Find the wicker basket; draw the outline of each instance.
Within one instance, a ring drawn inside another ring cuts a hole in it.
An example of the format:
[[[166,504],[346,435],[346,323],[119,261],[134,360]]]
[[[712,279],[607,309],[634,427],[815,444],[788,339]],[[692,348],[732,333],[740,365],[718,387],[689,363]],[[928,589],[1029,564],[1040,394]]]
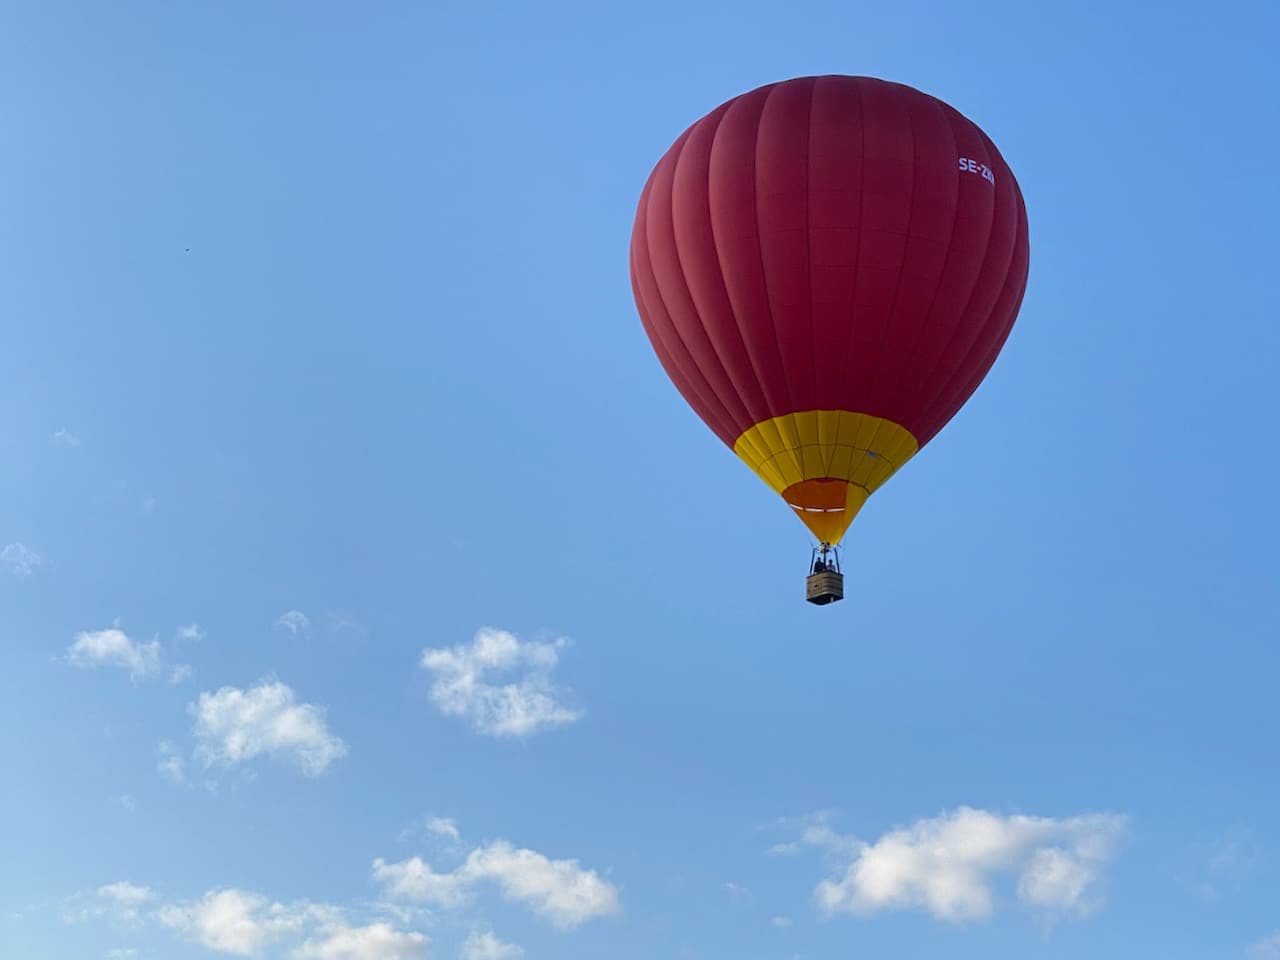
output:
[[[835,571],[824,571],[807,576],[806,595],[807,601],[819,605],[831,603],[843,599],[843,575]]]

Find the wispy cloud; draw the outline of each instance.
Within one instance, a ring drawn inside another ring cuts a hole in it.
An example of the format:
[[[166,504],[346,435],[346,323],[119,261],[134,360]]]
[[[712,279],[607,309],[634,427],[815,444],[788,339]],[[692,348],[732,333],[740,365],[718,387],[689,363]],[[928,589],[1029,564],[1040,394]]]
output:
[[[157,771],[162,778],[172,783],[182,786],[190,785],[187,777],[185,760],[174,744],[167,740],[161,742],[158,747]]]
[[[463,944],[461,951],[461,960],[516,960],[524,955],[523,949],[519,946],[501,941],[491,932],[472,932]]]
[[[1260,849],[1252,830],[1238,827],[1226,832],[1211,843],[1198,846],[1192,854],[1197,862],[1187,878],[1182,881],[1194,895],[1205,901],[1216,901],[1238,892],[1244,885],[1247,877],[1260,855]]]
[[[443,837],[456,842],[462,838],[454,819],[442,817],[431,817],[426,821],[425,828],[434,835]]]
[[[428,939],[419,932],[399,932],[386,922],[376,922],[365,926],[353,927],[340,923],[322,927],[317,937],[308,939],[290,954],[295,960],[426,960]]]
[[[80,447],[81,441],[79,436],[71,432],[64,427],[57,430],[52,434],[51,439],[55,445],[63,447]]]
[[[275,624],[289,630],[290,633],[295,636],[306,629],[311,624],[309,619],[303,612],[296,610],[290,610],[276,618]]]
[[[0,549],[0,567],[12,574],[19,577],[26,577],[31,575],[39,569],[45,566],[45,561],[39,554],[21,542],[15,542],[6,545]]]
[[[118,799],[120,806],[128,812],[134,812],[137,808],[137,801],[131,794],[121,794]]]
[[[198,901],[163,905],[156,913],[156,919],[163,925],[211,950],[241,956],[257,956],[268,945],[286,936],[301,934],[312,913],[308,904],[288,906],[273,902],[260,894],[230,888],[211,891]]]
[[[128,670],[131,678],[136,681],[159,673],[161,662],[161,647],[158,641],[136,641],[127,636],[121,629],[114,627],[102,630],[79,632],[66,652],[66,660],[70,665],[83,669],[90,669],[102,666],[114,666]]]
[[[399,832],[398,839],[403,841],[420,834],[424,833],[435,839],[445,841],[449,846],[454,846],[460,843],[462,838],[456,822],[449,817],[429,816],[424,818],[416,820]]]
[[[205,631],[197,622],[179,627],[174,633],[173,644],[176,649],[185,644],[194,644],[203,641],[207,635]],[[173,684],[178,684],[189,680],[193,675],[193,668],[187,664],[180,664],[170,668],[168,680]]]
[[[521,641],[511,632],[486,627],[479,630],[471,643],[447,648],[428,648],[423,651],[419,665],[435,677],[430,692],[431,698],[444,715],[466,717],[478,733],[500,737],[523,737],[572,723],[581,718],[581,711],[564,706],[559,700],[560,693],[551,681],[551,673],[558,661],[560,651],[568,645],[567,638],[549,642]],[[513,674],[514,678],[501,683],[492,678]]]
[[[177,628],[174,635],[175,642],[180,643],[194,643],[202,641],[206,638],[206,632],[198,623],[193,623]]]
[[[849,859],[857,853],[861,845],[858,839],[838,833],[831,825],[837,813],[832,810],[823,810],[795,818],[779,818],[774,826],[797,834],[796,839],[773,844],[768,851],[771,856],[796,856],[808,848],[818,848],[833,857]]]
[[[69,923],[101,918],[117,923],[125,919],[130,927],[141,928],[150,923],[215,953],[256,958],[277,945],[293,960],[425,960],[428,938],[420,932],[398,930],[385,920],[371,919],[362,924],[341,907],[305,900],[283,903],[253,891],[229,887],[210,890],[195,900],[163,900],[151,889],[122,881],[69,897],[64,917]],[[120,960],[137,955],[131,948],[119,948],[106,956]]]
[[[593,918],[615,913],[619,908],[618,890],[592,870],[582,868],[576,860],[551,859],[533,850],[515,847],[502,839],[473,849],[459,866],[451,870],[438,870],[418,856],[392,864],[378,857],[373,863],[372,874],[388,898],[428,904],[441,908],[455,907],[466,901],[474,886],[484,881],[493,883],[507,900],[520,903],[561,929],[572,929]]]
[[[104,919],[129,926],[137,926],[141,921],[144,909],[156,900],[156,893],[149,888],[126,881],[117,881],[91,890],[83,891],[69,898],[63,903],[62,918],[64,922],[75,923],[98,919]]]
[[[127,909],[133,909],[154,899],[156,894],[149,888],[126,881],[120,881],[99,887],[97,891],[99,897],[109,902]]]
[[[619,907],[617,890],[594,871],[581,869],[576,860],[552,860],[537,852],[527,849],[516,849],[503,840],[472,851],[463,868],[467,876],[478,879],[487,878],[496,882],[505,898],[523,903],[534,912],[547,918],[557,927],[571,929],[593,918],[615,913]]]
[[[792,926],[792,920],[789,916],[781,915],[777,915],[772,917],[770,922],[773,927],[782,929]]]
[[[1280,960],[1280,930],[1277,931],[1250,944],[1245,951],[1248,960]]]
[[[1017,897],[1025,905],[1055,913],[1087,913],[1103,902],[1097,888],[1126,828],[1125,818],[1110,813],[1059,819],[1018,815],[1004,815],[965,807],[887,833],[873,843],[863,843],[836,833],[825,822],[808,824],[801,843],[826,849],[846,862],[836,876],[818,883],[814,899],[825,913],[869,913],[889,909],[922,909],[943,920],[957,922],[989,916],[995,908],[994,881],[1000,875],[1017,876]]]
[[[195,718],[194,734],[197,741],[197,756],[208,766],[217,765],[231,767],[263,755],[295,764],[308,776],[318,776],[333,762],[346,754],[348,749],[344,741],[329,731],[323,708],[298,701],[293,690],[278,680],[247,689],[226,686],[212,693],[205,691],[189,709]]]
[[[325,617],[328,629],[335,634],[348,634],[360,639],[368,638],[369,628],[354,618],[338,612],[328,611]]]
[[[132,639],[117,625],[110,628],[94,631],[84,631],[76,634],[73,642],[66,650],[64,658],[69,665],[82,669],[93,669],[99,667],[114,667],[127,670],[132,681],[137,682],[166,672],[169,682],[176,684],[184,681],[192,675],[192,668],[186,664],[175,664],[164,668],[162,647],[158,639],[143,641]]]
[[[392,900],[404,900],[444,908],[454,907],[462,903],[467,896],[470,879],[459,871],[438,871],[421,858],[416,856],[402,861],[390,863],[381,858],[373,860],[372,875],[374,880],[383,886],[385,895]]]

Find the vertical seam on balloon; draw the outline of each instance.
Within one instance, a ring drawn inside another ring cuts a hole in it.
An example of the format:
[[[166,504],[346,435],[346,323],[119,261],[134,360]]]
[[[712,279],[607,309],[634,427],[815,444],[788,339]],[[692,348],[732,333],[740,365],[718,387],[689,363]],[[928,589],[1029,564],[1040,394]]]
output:
[[[742,349],[741,356],[746,358],[746,365],[760,392],[760,405],[766,415],[757,419],[735,376],[727,374],[733,391],[740,400],[748,418],[755,421],[737,435],[733,448],[737,449],[737,444],[745,437],[761,463],[768,460],[769,447],[767,443],[762,448],[750,434],[751,428],[760,422],[769,419],[768,400],[760,383],[760,375],[742,329],[741,319],[733,306],[724,273],[724,261],[716,234],[716,224],[712,209],[712,158],[716,149],[716,139],[728,113],[727,108],[716,116],[707,149],[707,168],[704,173],[707,180],[707,229],[712,241],[712,250],[716,256],[716,279],[724,299],[724,303],[733,322],[733,330]],[[684,271],[684,260],[680,268]]]
[[[685,135],[675,147],[675,153],[671,161],[671,182],[667,191],[666,203],[672,212],[672,249],[679,271],[681,283],[692,306],[692,296],[689,290],[688,281],[675,239],[674,210],[674,179],[679,160],[689,140],[689,136]],[[730,426],[736,428],[733,417],[716,394],[712,386],[691,350],[674,317],[671,317],[671,327],[676,339],[690,360],[693,368],[705,385],[708,393],[726,415]]]
[[[973,347],[965,357],[965,365],[969,372],[964,380],[953,376],[948,382],[931,418],[935,434],[956,416],[970,397],[974,394],[988,375],[1013,328],[1014,310],[1000,311],[1010,321],[1001,329],[993,322],[983,328],[983,337],[992,329],[996,331],[988,347],[979,354]],[[1010,268],[997,299],[997,303],[1003,302],[1008,292],[1014,258],[1010,258]]]
[[[961,382],[961,395],[965,400],[976,391],[994,363],[1006,340],[1011,333],[1022,298],[1026,289],[1018,293],[1016,304],[1007,311],[1009,320],[1005,331],[995,339],[984,354],[980,363],[975,365],[969,379]],[[1025,205],[1015,182],[1013,194],[1017,212],[1014,239],[1005,274],[995,301],[997,306],[1008,291],[1020,244],[1027,234],[1025,219]],[[955,385],[949,380],[944,391],[939,392],[939,399],[945,399]],[[938,429],[952,418],[948,417]],[[951,416],[959,412],[958,407]],[[932,417],[939,415],[934,411]]]
[[[931,326],[931,318],[947,274],[947,268],[951,261],[960,205],[960,194],[958,188],[953,211],[953,216],[947,244],[947,250],[941,270],[922,325],[915,338],[911,351],[913,358],[917,355],[921,344],[925,339],[925,334]],[[952,116],[939,104],[938,107],[946,121],[948,129],[951,134],[956,154],[959,158],[960,148]],[[960,175],[958,165],[953,165],[953,176],[958,179]],[[900,373],[897,384],[901,385],[903,374]]]
[[[769,401],[768,390],[764,390],[764,380],[742,327],[742,320],[732,301],[725,277],[724,261],[716,234],[716,221],[710,208],[710,175],[712,175],[712,164],[708,163],[707,169],[708,185],[707,193],[708,211],[712,228],[712,241],[721,278],[724,283],[724,297],[729,305],[734,324],[742,344],[742,353],[745,357],[756,381],[760,386],[760,398],[768,414],[760,423],[772,429],[777,439],[777,448],[786,451],[785,440],[776,422],[778,417],[771,412],[772,405]],[[713,136],[708,157],[713,157],[716,152],[716,144],[724,122],[731,110],[732,106],[719,117]],[[762,440],[768,453],[774,451],[768,435],[762,435]],[[756,132],[759,132],[759,118],[756,118]],[[758,226],[755,233],[759,233]]]
[[[915,213],[914,206],[918,172],[917,153],[917,141],[910,99],[907,99],[905,109],[908,121],[908,128],[912,141],[912,162],[911,190],[908,199],[908,217],[898,277],[895,283],[893,297],[887,315],[878,349],[879,354],[883,357],[890,333],[893,328],[893,320],[910,251],[911,231]],[[883,378],[880,372],[883,368],[882,364],[878,369],[874,380],[877,390],[871,394],[878,400],[883,400]]]
[[[858,78],[851,85],[858,98],[858,230],[854,237],[854,288],[849,299],[849,314],[844,325],[847,333],[845,339],[845,361],[840,368],[840,385],[849,384],[849,358],[854,346],[854,318],[858,313],[858,272],[861,267],[861,257],[863,253],[863,189],[867,183],[867,122],[867,106],[863,100],[863,82]]]
[[[652,285],[656,288],[656,280],[647,249],[643,251],[644,264],[639,263],[642,254],[633,249],[631,256],[631,263],[638,301],[641,308],[641,319],[654,351],[672,383],[694,410],[718,436],[723,436],[723,427],[702,417],[694,401],[700,397],[676,361],[663,335],[660,323],[652,318],[660,311],[665,313],[665,307],[659,294],[657,309],[645,294],[644,283],[639,280],[640,274],[647,274]]]
[[[977,363],[970,364],[972,371],[967,380],[959,381],[960,387],[957,392],[954,382],[947,385],[948,395],[958,396],[962,398],[959,404],[951,403],[940,405],[937,411],[945,411],[947,406],[955,407],[950,414],[935,412],[933,418],[943,417],[934,432],[938,432],[958,414],[967,400],[976,391],[990,371],[1012,330],[1014,324],[1010,322],[1003,332],[996,337]],[[1001,294],[1002,298],[1008,285],[1008,273]],[[1010,316],[1015,313],[1011,309]]]
[[[790,420],[794,437],[798,442],[801,438],[798,424],[795,419],[790,388],[788,381],[785,361],[773,312],[763,248],[760,211],[760,136],[765,114],[770,100],[781,87],[775,85],[766,93],[755,125],[752,155],[753,165],[752,178],[753,190],[752,205],[755,221],[761,280],[765,292],[764,303],[769,319],[769,324],[777,354],[778,366],[781,372],[780,387],[785,399],[784,408],[787,412],[785,416]],[[797,446],[792,452],[792,459],[803,476],[803,459],[801,447]]]
[[[713,356],[741,409],[743,420],[749,422],[752,418],[751,407],[743,394],[720,353],[715,340],[706,330],[706,325],[696,303],[688,277],[688,270],[684,262],[675,225],[676,220],[674,195],[675,179],[685,152],[682,145],[673,162],[672,186],[670,200],[672,213],[673,233],[673,248],[677,264],[680,270],[681,278],[694,311],[702,325]],[[740,427],[737,419],[732,416],[732,412],[728,411],[736,434],[735,439],[747,430],[751,424],[747,422],[745,426]],[[696,131],[696,124],[685,143],[692,139],[692,133]],[[703,377],[709,380],[704,372]],[[695,366],[699,365],[695,358]],[[717,128],[719,122],[717,117]],[[726,293],[726,303],[728,298]],[[710,226],[708,221],[708,230]]]
[[[668,320],[668,324],[675,339],[689,359],[693,369],[698,375],[705,390],[706,397],[712,401],[706,405],[712,414],[718,409],[722,417],[716,417],[720,422],[721,426],[717,433],[732,434],[736,436],[737,426],[731,413],[726,408],[709,383],[680,332],[678,325],[667,307],[657,276],[657,271],[653,267],[653,252],[650,244],[648,224],[653,221],[646,208],[645,252],[650,270],[653,274],[654,286]],[[687,136],[675,146],[676,156],[672,158],[672,178],[673,182],[676,162],[687,141]],[[702,390],[696,389],[697,381],[686,373],[686,378],[694,389],[695,394],[703,394]],[[680,264],[678,251],[673,243],[677,262],[681,271],[681,279],[687,288],[682,264]],[[650,206],[655,202],[654,191],[649,193],[648,202]]]
[[[862,94],[862,83],[859,79],[852,84],[858,101],[859,161],[857,232],[854,238],[853,292],[850,299],[849,314],[845,326],[847,333],[845,344],[845,355],[840,380],[841,385],[847,383],[849,361],[854,341],[854,319],[856,315],[857,296],[859,288],[858,277],[860,270],[860,259],[863,228],[866,146],[865,123],[865,104]]]
[[[816,347],[814,332],[814,306],[813,301],[814,271],[812,241],[812,219],[811,212],[813,201],[812,187],[813,177],[814,112],[819,78],[812,78],[809,87],[809,102],[806,131],[805,190],[804,198],[808,309],[811,386],[809,394],[812,398],[815,409],[821,410],[818,394]],[[821,431],[822,419],[820,412],[815,419],[818,430],[818,447],[824,476],[829,475],[835,452],[835,442],[826,445],[830,452],[825,451]]]
[[[716,153],[716,142],[724,124],[724,120],[730,111],[725,110],[716,119],[716,128],[712,132],[712,141],[707,151],[707,219],[712,237],[712,250],[716,252],[717,273],[724,291],[724,300],[733,319],[733,327],[742,346],[742,353],[757,383],[760,383],[760,371],[756,368],[750,347],[746,346],[746,336],[742,331],[742,320],[733,306],[733,299],[728,292],[728,285],[724,276],[724,260],[716,233],[716,221],[712,209],[712,190],[709,183],[712,178],[712,158]],[[768,413],[769,399],[762,386],[760,390],[760,397]],[[750,414],[750,403],[745,405]],[[732,388],[737,390],[736,382]]]
[[[727,428],[716,413],[717,399],[711,396],[713,403],[708,404],[701,391],[676,360],[674,352],[663,335],[663,322],[654,320],[650,335],[653,342],[653,347],[664,367],[670,364],[668,375],[677,389],[708,427],[722,439],[732,435],[732,424]],[[646,235],[646,248],[643,252],[644,264],[638,267],[649,275],[657,300],[657,308],[649,301],[648,312],[651,317],[660,314],[666,317],[665,325],[674,331],[674,324],[671,320],[660,292],[648,249]],[[641,288],[640,295],[642,301],[648,301]],[[706,415],[699,409],[699,405],[705,405]]]
[[[977,388],[989,368],[986,357],[999,349],[994,342],[982,356],[982,361],[975,366],[972,362],[975,349],[995,320],[994,312],[989,312],[963,357],[955,372],[941,384],[941,388],[936,393],[935,408],[929,411],[931,421],[938,416],[938,410],[947,405],[954,405],[952,397],[958,381],[962,395],[965,399]],[[998,306],[1008,287],[1010,273],[1017,258],[1019,239],[1022,233],[1022,201],[1015,181],[1010,172],[1009,181],[1013,186],[1009,189],[1009,195],[1014,205],[1014,234],[1005,268],[1005,272],[992,303],[992,311]],[[985,133],[979,129],[978,131],[988,155],[988,163],[994,167],[999,153]],[[973,367],[968,379],[960,379],[960,371]],[[967,386],[976,373],[979,379],[971,387]],[[992,231],[995,219],[993,207]],[[988,245],[992,241],[989,230]]]
[[[982,262],[979,267],[977,277],[964,305],[958,314],[958,320],[943,345],[937,358],[922,381],[922,385],[927,386],[956,336],[966,325],[962,322],[972,303],[991,254],[991,235],[995,224],[998,201],[998,195],[991,204],[991,213],[987,228]],[[930,407],[926,407],[927,417],[922,417],[922,423],[916,426],[921,435],[917,437],[921,447],[934,435],[925,428],[934,415]],[[934,391],[934,396],[941,396],[943,391]],[[992,159],[988,153],[987,159],[990,163]],[[956,176],[960,175],[957,167]],[[960,364],[957,369],[964,365]]]

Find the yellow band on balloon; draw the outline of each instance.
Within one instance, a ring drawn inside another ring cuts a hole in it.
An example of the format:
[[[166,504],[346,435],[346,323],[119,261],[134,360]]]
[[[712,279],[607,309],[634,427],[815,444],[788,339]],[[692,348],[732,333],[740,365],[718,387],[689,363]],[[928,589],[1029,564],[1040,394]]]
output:
[[[792,506],[801,520],[821,542],[837,543],[869,496],[919,450],[917,440],[909,430],[884,418],[841,410],[819,410],[788,414],[760,422],[740,435],[734,445],[735,453]]]

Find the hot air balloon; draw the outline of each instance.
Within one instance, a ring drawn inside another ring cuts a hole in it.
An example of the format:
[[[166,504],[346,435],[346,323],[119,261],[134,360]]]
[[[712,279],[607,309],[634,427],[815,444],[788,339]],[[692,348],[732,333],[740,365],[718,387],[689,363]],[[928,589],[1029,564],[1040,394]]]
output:
[[[1015,178],[994,144],[979,127],[945,102],[905,85],[872,78],[836,75],[798,78],[760,87],[727,101],[687,128],[655,166],[641,193],[630,245],[631,282],[640,317],[661,365],[695,413],[792,509],[818,541],[809,565],[807,600],[823,605],[844,596],[838,545],[866,500],[941,430],[982,382],[1010,332],[1025,291],[1029,259],[1025,205]]]

